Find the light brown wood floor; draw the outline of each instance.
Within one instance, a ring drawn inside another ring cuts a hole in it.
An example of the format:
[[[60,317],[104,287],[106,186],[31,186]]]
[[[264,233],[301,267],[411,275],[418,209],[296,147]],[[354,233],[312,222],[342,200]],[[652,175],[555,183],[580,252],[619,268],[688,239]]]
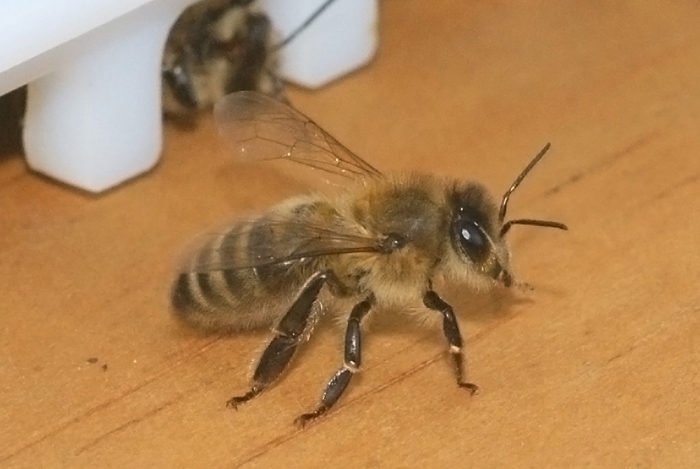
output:
[[[102,196],[86,195],[31,173],[18,153],[5,151],[0,158],[0,467],[632,467],[700,467],[700,216],[700,4],[691,1],[531,2],[527,5],[488,2],[383,0],[381,16],[381,47],[373,64],[319,92],[291,91],[293,101],[351,148],[384,170],[422,170],[482,180],[500,195],[531,156],[550,140],[553,150],[513,197],[511,215],[554,218],[570,224],[569,233],[529,228],[513,229],[511,242],[517,274],[535,288],[533,292],[496,292],[476,298],[459,289],[450,293],[467,339],[470,377],[482,387],[472,399],[455,386],[441,332],[394,320],[367,335],[364,371],[331,415],[302,431],[291,425],[295,416],[314,407],[325,382],[340,363],[342,331],[326,327],[309,343],[283,382],[236,412],[223,406],[228,397],[245,390],[249,366],[267,335],[263,332],[227,338],[203,337],[177,325],[169,315],[167,297],[177,255],[190,238],[212,226],[305,189],[307,183],[273,166],[241,166],[223,152],[208,119],[194,133],[168,127],[162,163],[149,174]]]

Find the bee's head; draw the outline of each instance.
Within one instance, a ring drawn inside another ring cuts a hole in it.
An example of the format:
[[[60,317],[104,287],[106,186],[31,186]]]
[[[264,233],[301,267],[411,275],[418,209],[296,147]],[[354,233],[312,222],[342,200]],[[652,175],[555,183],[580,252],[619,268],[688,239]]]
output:
[[[176,51],[166,51],[162,65],[161,73],[162,83],[162,105],[165,114],[170,117],[184,117],[194,113],[198,110],[198,96],[194,73],[191,66],[183,55],[174,53]]]
[[[512,279],[509,269],[509,252],[499,233],[500,226],[497,217],[497,207],[485,187],[478,183],[472,182],[455,186],[450,194],[451,216],[449,232],[454,260],[450,264],[452,274],[461,277],[467,276],[466,280],[474,286],[487,286],[495,281],[510,287]]]
[[[549,147],[549,143],[528,165],[520,174],[502,198],[500,209],[495,205],[488,192],[481,184],[469,183],[455,186],[450,195],[451,213],[450,238],[453,249],[461,261],[462,265],[466,263],[470,268],[457,273],[453,262],[452,273],[459,276],[467,276],[467,280],[476,286],[480,284],[491,284],[495,281],[507,287],[513,285],[513,279],[509,265],[509,252],[504,239],[510,228],[516,224],[540,226],[567,229],[564,224],[545,220],[519,219],[504,221],[509,197],[532,168],[544,155]]]

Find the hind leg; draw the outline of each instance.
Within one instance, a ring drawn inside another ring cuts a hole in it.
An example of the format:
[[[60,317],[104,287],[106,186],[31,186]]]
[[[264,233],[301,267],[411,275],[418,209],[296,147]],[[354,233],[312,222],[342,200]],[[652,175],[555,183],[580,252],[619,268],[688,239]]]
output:
[[[296,299],[278,325],[275,331],[275,335],[266,348],[259,360],[252,379],[253,383],[251,389],[243,395],[234,397],[228,401],[226,405],[236,408],[240,404],[244,403],[256,396],[277,379],[287,366],[301,341],[310,319],[314,304],[322,287],[329,278],[330,274],[325,272],[317,272],[306,281]]]

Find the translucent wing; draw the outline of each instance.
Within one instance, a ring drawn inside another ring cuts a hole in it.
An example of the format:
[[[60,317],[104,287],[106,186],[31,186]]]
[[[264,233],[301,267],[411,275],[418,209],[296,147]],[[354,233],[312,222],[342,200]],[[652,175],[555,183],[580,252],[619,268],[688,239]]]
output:
[[[382,177],[381,172],[346,148],[309,118],[300,112],[270,97],[251,91],[244,91],[231,94],[218,101],[214,109],[214,116],[222,137],[238,157],[245,160],[260,160],[283,159],[303,164],[314,169],[342,176],[347,178],[370,177],[377,178]]]
[[[182,268],[182,272],[206,272],[280,266],[285,267],[307,263],[321,257],[355,253],[376,253],[384,251],[381,239],[367,235],[354,234],[339,228],[302,221],[268,217],[240,221],[227,228],[202,236],[191,249],[192,255],[187,258]]]

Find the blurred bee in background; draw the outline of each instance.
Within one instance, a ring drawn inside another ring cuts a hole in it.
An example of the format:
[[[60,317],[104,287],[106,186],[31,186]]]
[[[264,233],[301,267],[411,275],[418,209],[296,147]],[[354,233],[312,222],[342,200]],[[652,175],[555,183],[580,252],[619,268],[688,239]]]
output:
[[[228,401],[234,408],[260,394],[281,375],[299,347],[310,336],[322,312],[339,317],[346,325],[342,365],[327,383],[318,407],[295,420],[301,426],[327,412],[339,399],[361,366],[363,326],[370,315],[396,311],[441,318],[457,384],[473,394],[478,387],[463,379],[463,341],[453,309],[433,289],[433,280],[444,279],[477,290],[514,286],[505,236],[513,225],[531,225],[567,229],[562,223],[533,219],[505,219],[509,197],[549,148],[549,143],[518,176],[497,205],[485,187],[477,182],[444,179],[430,174],[384,174],[344,147],[305,115],[269,97],[253,92],[237,92],[225,98],[214,107],[215,118],[222,134],[238,155],[247,159],[283,159],[349,179],[352,184],[336,195],[311,194],[287,200],[258,216],[236,222],[225,229],[207,236],[184,264],[175,281],[171,298],[177,317],[204,330],[233,332],[245,329],[272,326],[274,334],[258,361],[249,391]]]
[[[205,0],[192,5],[180,16],[170,31],[164,52],[162,67],[163,91],[163,109],[166,117],[190,116],[197,112],[212,108],[216,100],[233,91],[240,90],[255,90],[280,98],[284,89],[277,74],[276,54],[271,51],[274,39],[271,22],[265,14],[257,10],[255,3],[251,0]]]
[[[278,51],[301,32],[335,0],[327,0],[301,25],[283,41],[279,41],[269,18],[260,9],[254,0],[204,0],[190,6],[178,19],[171,30],[165,46],[162,64],[163,96],[163,110],[166,117],[186,121],[194,119],[199,112],[211,109],[217,100],[232,92],[246,90],[258,91],[280,100],[286,101],[282,80],[278,74]]]

